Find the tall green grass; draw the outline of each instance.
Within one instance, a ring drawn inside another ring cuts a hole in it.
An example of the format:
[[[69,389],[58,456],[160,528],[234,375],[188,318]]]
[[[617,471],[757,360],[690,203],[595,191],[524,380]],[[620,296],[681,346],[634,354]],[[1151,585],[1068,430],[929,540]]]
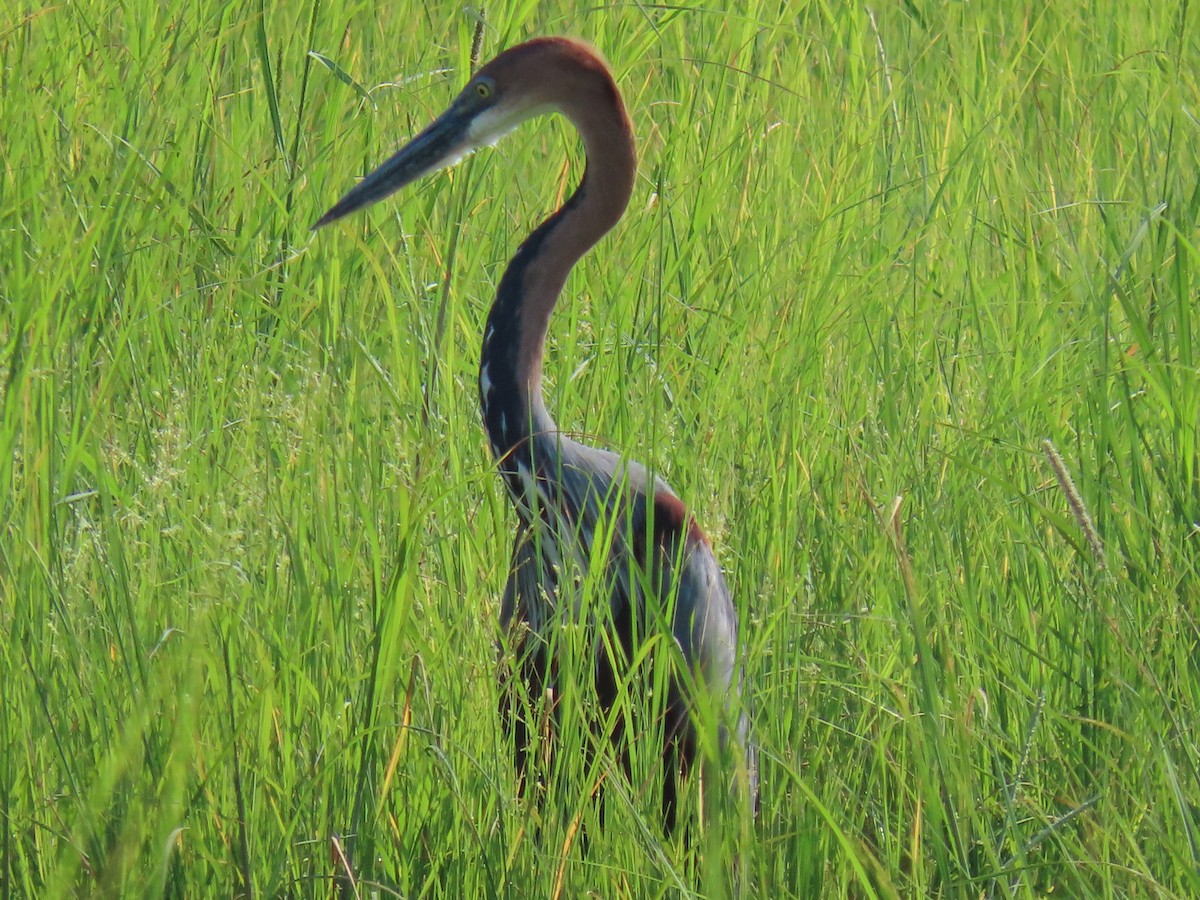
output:
[[[456,6],[357,3],[155,5],[92,0],[19,9],[0,22],[0,820],[0,895],[326,896],[339,887],[382,896],[724,896],[1193,896],[1200,893],[1200,312],[1200,24],[1195,4],[763,4],[727,14],[709,6],[602,6],[571,14],[526,2],[484,7],[483,56],[533,34],[565,32],[591,39],[613,63],[640,137],[640,180],[626,221],[573,274],[549,342],[547,399],[563,427],[663,471],[711,533],[739,604],[763,776],[758,821],[664,841],[651,796],[611,791],[604,825],[582,792],[563,789],[564,816],[535,821],[519,802],[495,712],[494,624],[514,520],[487,457],[474,400],[479,331],[504,264],[523,234],[572,188],[584,162],[569,126],[546,119],[378,208],[312,238],[307,226],[360,175],[438,112],[468,76],[475,17]],[[586,857],[572,837],[572,819],[589,826]],[[1068,484],[1095,526],[1090,543]]]

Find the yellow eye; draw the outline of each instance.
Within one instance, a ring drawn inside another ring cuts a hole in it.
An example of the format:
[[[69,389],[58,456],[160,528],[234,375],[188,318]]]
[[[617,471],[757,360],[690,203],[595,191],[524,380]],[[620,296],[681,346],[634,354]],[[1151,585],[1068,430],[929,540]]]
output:
[[[474,89],[477,96],[483,99],[489,99],[493,93],[494,87],[490,80],[480,80],[475,83]]]

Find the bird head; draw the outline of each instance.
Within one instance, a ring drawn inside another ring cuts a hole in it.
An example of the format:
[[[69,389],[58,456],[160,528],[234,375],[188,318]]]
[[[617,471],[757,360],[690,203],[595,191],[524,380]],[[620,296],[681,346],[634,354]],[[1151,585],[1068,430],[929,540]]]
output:
[[[524,120],[551,109],[559,109],[571,116],[576,107],[584,111],[593,91],[615,92],[607,67],[595,52],[580,42],[564,38],[543,38],[522,44],[505,51],[479,70],[445,111],[398,152],[366,176],[313,225],[314,230],[384,198],[425,175],[453,165],[478,148],[494,144]]]

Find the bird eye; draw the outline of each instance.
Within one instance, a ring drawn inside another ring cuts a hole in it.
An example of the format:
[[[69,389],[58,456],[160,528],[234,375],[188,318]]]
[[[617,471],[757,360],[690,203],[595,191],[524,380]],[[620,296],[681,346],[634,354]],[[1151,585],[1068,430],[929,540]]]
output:
[[[493,93],[494,87],[490,80],[480,80],[475,83],[474,88],[476,95],[482,99],[489,99]]]

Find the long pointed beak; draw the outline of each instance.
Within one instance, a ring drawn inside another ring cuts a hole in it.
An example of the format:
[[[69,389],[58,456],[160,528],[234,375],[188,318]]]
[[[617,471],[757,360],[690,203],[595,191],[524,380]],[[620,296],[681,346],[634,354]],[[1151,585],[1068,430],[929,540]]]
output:
[[[471,116],[452,106],[398,152],[368,175],[345,195],[311,227],[316,230],[350,213],[382,199],[426,174],[454,164],[473,148],[468,135]]]

